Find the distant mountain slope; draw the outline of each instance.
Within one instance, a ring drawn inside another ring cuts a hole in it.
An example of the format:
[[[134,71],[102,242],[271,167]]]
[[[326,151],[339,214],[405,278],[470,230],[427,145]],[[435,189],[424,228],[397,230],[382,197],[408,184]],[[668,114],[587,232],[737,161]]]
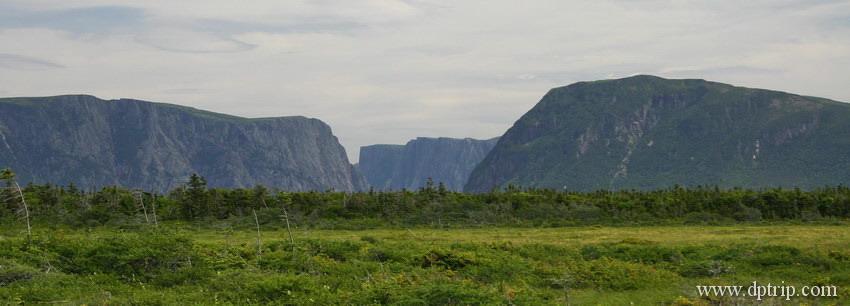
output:
[[[472,173],[464,190],[474,192],[485,191],[495,185],[515,185],[577,190],[666,188],[677,184],[683,186],[709,185],[753,187],[812,187],[850,183],[850,105],[825,99],[766,90],[744,88],[701,80],[671,80],[650,76],[637,76],[623,79],[578,83],[550,90],[537,105],[519,119],[502,137],[498,144]]]
[[[461,191],[470,173],[496,143],[498,138],[486,140],[442,138],[430,138],[420,137],[410,141],[405,145],[375,145],[361,147],[359,168],[370,184],[378,190],[398,190],[403,189],[414,190],[425,186],[428,178],[432,178],[435,183],[443,182],[447,189]]]
[[[72,182],[82,186],[118,185],[133,188],[156,188],[162,190],[172,188],[186,181],[193,171],[206,177],[211,187],[251,187],[258,184],[290,190],[362,190],[368,188],[365,181],[349,163],[344,150],[327,125],[319,120],[299,117],[249,119],[203,111],[182,106],[125,99],[106,101],[85,94],[37,98],[0,98],[0,168],[12,167],[20,180],[61,184]]]

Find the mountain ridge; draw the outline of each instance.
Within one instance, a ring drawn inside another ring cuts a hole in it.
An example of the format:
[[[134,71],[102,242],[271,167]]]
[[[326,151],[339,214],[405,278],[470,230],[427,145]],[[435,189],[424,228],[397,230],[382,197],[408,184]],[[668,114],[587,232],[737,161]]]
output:
[[[11,167],[25,180],[63,184],[73,182],[81,186],[98,185],[114,185],[168,190],[185,181],[189,174],[196,172],[206,177],[211,187],[250,187],[259,184],[290,190],[331,189],[350,191],[367,189],[365,179],[349,164],[344,150],[328,125],[320,120],[301,116],[258,118],[245,118],[217,113],[171,104],[150,102],[132,99],[102,100],[90,95],[63,95],[50,97],[0,98],[0,133],[4,146],[0,160],[1,167]]]
[[[381,144],[361,147],[359,169],[373,188],[381,190],[398,190],[402,189],[413,190],[426,186],[429,178],[436,184],[443,183],[446,189],[461,191],[470,173],[475,166],[495,144],[499,137],[483,140],[479,140],[471,138],[425,137],[418,137],[402,145]]]
[[[629,78],[576,83],[552,89],[505,133],[499,143],[473,172],[464,190],[480,192],[497,185],[511,184],[532,187],[585,190],[606,189],[642,189],[665,188],[678,184],[685,186],[706,185],[753,187],[797,186],[810,188],[822,184],[849,183],[850,171],[846,167],[835,169],[822,159],[839,162],[849,158],[831,144],[836,139],[842,149],[850,149],[844,142],[850,129],[850,105],[829,99],[803,96],[777,91],[740,87],[697,79],[666,79],[654,76],[640,75]],[[802,175],[798,179],[793,176],[795,171]],[[815,153],[811,148],[823,149]]]

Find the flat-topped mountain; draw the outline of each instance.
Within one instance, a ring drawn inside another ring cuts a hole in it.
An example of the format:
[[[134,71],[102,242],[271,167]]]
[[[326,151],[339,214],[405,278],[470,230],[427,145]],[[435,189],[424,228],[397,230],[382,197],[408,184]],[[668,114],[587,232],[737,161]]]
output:
[[[486,140],[445,138],[434,138],[420,137],[410,141],[405,145],[375,145],[361,147],[359,168],[371,186],[380,190],[398,190],[403,189],[414,190],[425,186],[429,177],[436,183],[442,182],[448,190],[461,191],[471,172],[497,142],[498,138]]]
[[[643,75],[621,79],[578,83],[550,90],[537,105],[519,119],[502,137],[500,141],[472,173],[464,191],[481,192],[496,186],[513,185],[574,190],[619,189],[648,189],[702,185],[728,187],[736,186],[757,188],[794,187],[808,188],[850,183],[850,104],[775,91],[746,88],[695,79],[675,80]]]
[[[83,187],[113,185],[135,188],[166,190],[185,182],[191,173],[205,176],[210,186],[231,188],[250,187],[259,184],[286,190],[323,190],[330,189],[350,191],[367,189],[366,181],[349,163],[345,152],[328,125],[319,120],[302,117],[288,117],[249,119],[204,111],[182,106],[125,99],[108,101],[85,95],[69,95],[52,97],[0,99],[0,168],[13,168],[21,182],[47,182],[63,185],[72,182]]]

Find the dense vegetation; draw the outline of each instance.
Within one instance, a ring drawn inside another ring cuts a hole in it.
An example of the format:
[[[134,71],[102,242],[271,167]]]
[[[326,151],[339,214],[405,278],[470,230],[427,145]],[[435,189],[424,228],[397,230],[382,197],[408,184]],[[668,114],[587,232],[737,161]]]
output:
[[[327,237],[325,232],[310,236],[299,232],[294,243],[282,238],[285,232],[265,232],[262,248],[239,232],[181,229],[172,222],[155,227],[118,231],[111,227],[72,231],[64,229],[36,230],[31,242],[5,229],[0,237],[0,303],[141,304],[239,304],[262,303],[323,305],[338,304],[401,304],[408,305],[493,304],[543,305],[562,304],[647,305],[651,304],[702,305],[709,303],[752,304],[753,298],[697,297],[695,285],[749,285],[752,281],[780,283],[797,286],[835,286],[838,297],[794,297],[792,303],[839,304],[850,302],[850,256],[846,231],[834,226],[787,226],[776,236],[759,236],[773,243],[725,239],[724,243],[706,243],[691,233],[683,243],[668,244],[668,239],[679,239],[675,227],[667,228],[645,240],[635,228],[597,228],[579,232],[568,229],[552,229],[551,235],[568,236],[587,234],[597,237],[608,235],[628,237],[614,241],[569,243],[547,241],[536,231],[515,229],[524,238],[479,242],[464,229],[423,231],[395,230],[349,232],[350,238]],[[787,242],[812,240],[838,245],[835,249],[804,247]],[[440,243],[439,236],[458,235],[471,241]],[[722,232],[752,231],[739,226],[719,227]],[[791,237],[777,243],[777,237]]]
[[[591,224],[659,224],[747,222],[791,220],[813,221],[821,219],[850,219],[850,188],[842,186],[806,190],[764,189],[675,188],[650,191],[623,190],[614,192],[603,190],[588,192],[557,191],[545,189],[522,189],[511,186],[500,190],[475,194],[452,192],[430,182],[418,191],[372,192],[351,193],[330,191],[291,192],[273,191],[261,186],[250,189],[229,189],[207,188],[203,177],[193,175],[187,183],[163,195],[115,187],[86,191],[73,186],[29,185],[22,188],[31,216],[36,220],[62,223],[77,226],[136,224],[140,222],[153,223],[154,216],[159,220],[178,220],[208,224],[213,220],[243,220],[242,224],[254,224],[253,213],[257,213],[259,224],[283,225],[284,209],[289,219],[299,226],[317,228],[367,228],[402,225],[409,226],[468,227],[488,225],[539,226],[557,226]],[[21,202],[14,188],[5,188],[0,195],[0,217],[10,221],[20,215]]]
[[[707,303],[751,303],[747,298],[696,297],[695,285],[747,285],[753,281],[837,287],[839,296],[826,298],[796,297],[793,301],[815,303],[850,303],[850,255],[846,220],[850,215],[850,188],[839,186],[812,190],[684,188],[651,191],[575,192],[512,187],[478,194],[454,193],[432,183],[417,191],[344,193],[340,192],[280,192],[258,186],[252,189],[208,189],[202,176],[193,175],[186,184],[165,194],[110,187],[87,191],[71,186],[27,185],[18,192],[11,172],[4,172],[0,208],[0,303],[139,304],[373,304],[436,305],[449,304],[652,304],[699,305]],[[708,239],[709,231],[696,223],[729,223]],[[541,228],[554,225],[617,224],[610,227]],[[668,224],[650,234],[635,225]],[[742,224],[778,229],[769,236]],[[24,213],[32,217],[33,233],[24,232]],[[810,225],[760,225],[771,223],[798,223],[821,220]],[[469,232],[485,225],[481,235]],[[359,229],[349,233],[340,228]],[[27,204],[24,212],[21,193]]]

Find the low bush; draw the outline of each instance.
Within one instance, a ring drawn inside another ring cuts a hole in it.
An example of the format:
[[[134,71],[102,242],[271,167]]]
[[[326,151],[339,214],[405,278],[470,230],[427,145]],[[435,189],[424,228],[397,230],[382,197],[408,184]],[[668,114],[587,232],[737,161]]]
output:
[[[455,252],[456,251],[434,248],[421,255],[414,258],[414,262],[423,268],[438,267],[450,270],[458,270],[475,263],[471,254]]]
[[[562,243],[563,239],[585,239],[566,231],[551,242],[532,241],[534,231],[519,229],[508,231],[523,238],[505,241],[503,237],[486,242],[443,242],[443,230],[424,231],[369,232],[365,239],[297,238],[295,246],[287,239],[264,241],[262,252],[257,252],[253,231],[221,234],[228,238],[212,240],[203,230],[181,231],[142,227],[132,230],[106,229],[36,232],[29,243],[24,237],[0,236],[0,304],[286,304],[327,305],[350,304],[480,305],[499,304],[531,305],[572,304],[681,304],[718,301],[694,297],[693,284],[744,285],[753,280],[770,281],[783,280],[792,285],[837,286],[842,293],[850,292],[850,256],[843,250],[789,244],[765,245],[742,239],[740,243],[715,243],[694,239],[693,243],[671,244],[663,237],[631,238],[631,229],[591,228],[586,230],[607,238],[594,241],[620,241]],[[797,299],[799,303],[848,304],[847,296],[827,300]],[[734,302],[746,304],[749,300],[741,299]],[[541,231],[545,238],[552,232]]]
[[[38,275],[40,271],[32,267],[19,264],[11,261],[5,260],[0,259],[0,286],[6,286],[15,282],[23,280],[28,280],[34,278]]]
[[[604,257],[600,259],[585,261],[575,261],[567,263],[567,272],[575,278],[575,282],[578,287],[600,289],[623,290],[632,290],[655,287],[664,284],[670,284],[679,279],[679,276],[670,271],[657,269],[640,263],[633,263],[611,258]]]

